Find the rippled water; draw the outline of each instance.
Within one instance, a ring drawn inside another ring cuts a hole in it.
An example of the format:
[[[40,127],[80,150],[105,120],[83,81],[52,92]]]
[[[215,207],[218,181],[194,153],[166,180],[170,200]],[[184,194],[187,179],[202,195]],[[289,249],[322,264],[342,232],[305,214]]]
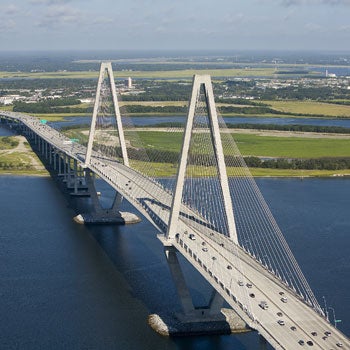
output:
[[[257,333],[234,336],[210,336],[175,338],[163,338],[152,331],[147,324],[148,313],[177,309],[176,295],[163,254],[163,247],[156,237],[155,229],[145,219],[140,224],[128,226],[82,226],[73,222],[74,211],[50,178],[1,176],[0,181],[0,298],[0,339],[1,349],[199,349],[260,349]],[[329,306],[335,307],[337,319],[342,319],[339,328],[349,335],[350,331],[349,279],[350,265],[348,250],[350,239],[350,221],[349,217],[350,179],[307,179],[303,181],[295,179],[259,179],[258,182],[276,217],[296,257],[320,302],[325,295]],[[197,304],[206,298],[206,284],[188,265],[185,269],[191,278],[191,289]],[[108,186],[101,184],[102,194],[105,199],[112,196]],[[133,211],[129,204],[125,202],[122,209]]]

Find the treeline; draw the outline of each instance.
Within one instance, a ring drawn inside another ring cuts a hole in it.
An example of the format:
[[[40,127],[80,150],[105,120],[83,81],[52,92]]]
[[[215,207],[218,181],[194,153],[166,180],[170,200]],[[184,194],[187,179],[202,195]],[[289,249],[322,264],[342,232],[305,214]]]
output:
[[[274,159],[263,159],[256,157],[245,157],[244,159],[248,167],[264,168],[283,169],[313,170],[335,170],[350,169],[350,157],[344,158],[328,158],[306,159],[286,159],[282,158]]]
[[[219,112],[223,114],[250,114],[248,115],[257,114],[257,115],[264,114],[284,114],[286,113],[282,112],[276,110],[269,107],[261,106],[244,107],[230,106],[221,106],[219,107],[218,108]]]
[[[342,99],[349,99],[349,90],[333,87],[326,86],[320,87],[307,87],[299,86],[297,87],[289,87],[277,89],[267,88],[261,91],[257,89],[252,90],[251,95],[256,96],[263,100],[280,100],[278,99],[287,100],[312,100],[319,101],[323,100]]]
[[[217,98],[215,99],[217,103],[227,103],[237,105],[241,105],[258,106],[269,107],[269,105],[265,103],[257,101],[241,98]]]
[[[192,85],[187,82],[176,81],[178,82],[155,81],[149,80],[137,80],[138,89],[145,91],[143,93],[134,95],[123,95],[122,98],[123,101],[188,101],[189,97],[191,93]]]
[[[36,113],[86,113],[90,108],[92,112],[92,108],[69,107],[74,105],[75,106],[81,104],[80,100],[73,98],[63,98],[61,99],[48,99],[35,103],[27,103],[19,101],[15,101],[13,107],[13,111],[17,112]]]
[[[350,106],[350,101],[340,100],[323,100],[325,101],[320,101],[320,102],[333,104],[344,105]]]
[[[178,113],[185,114],[187,111],[187,106],[150,106],[134,105],[130,105],[125,108],[126,109],[128,113],[141,113],[139,114],[146,113]]]
[[[227,128],[243,129],[266,130],[290,131],[295,132],[304,132],[327,133],[331,133],[350,134],[350,128],[334,126],[303,125],[299,125],[295,124],[291,125],[265,124],[261,124],[239,123],[235,124],[231,123],[226,123]],[[173,122],[167,122],[152,124],[139,125],[135,125],[136,128],[142,128],[146,127],[151,128],[183,128],[185,124],[184,122],[179,122],[175,121]],[[90,128],[90,124],[80,124],[76,125],[63,126],[61,129],[63,131],[74,129]]]
[[[304,159],[284,159],[286,158],[263,159],[256,157],[244,157],[244,160],[248,167],[259,168],[285,169],[306,170],[335,170],[350,169],[350,157],[338,158],[326,158]],[[146,151],[149,161],[151,162],[170,163],[177,164],[179,160],[179,153],[174,151],[161,151],[149,148]],[[216,166],[215,160],[211,157],[201,154],[192,154],[187,164],[207,167],[210,166]],[[144,158],[143,152],[139,152],[139,150],[134,148],[128,148],[127,150],[129,158],[142,161]],[[226,164],[232,164],[237,163],[236,156],[229,155],[225,155],[225,160]],[[113,147],[108,147],[111,149],[104,152],[111,152],[111,154],[117,150]],[[116,152],[120,158],[121,156],[121,151],[119,147]]]

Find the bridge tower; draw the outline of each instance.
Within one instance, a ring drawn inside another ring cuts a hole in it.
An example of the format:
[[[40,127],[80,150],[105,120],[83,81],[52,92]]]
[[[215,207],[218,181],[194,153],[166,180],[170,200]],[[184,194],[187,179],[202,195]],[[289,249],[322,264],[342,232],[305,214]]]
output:
[[[112,114],[112,117],[108,120],[115,119],[115,126],[117,132],[121,154],[121,161],[125,166],[129,166],[129,162],[125,140],[121,116],[120,112],[112,66],[111,62],[102,62],[100,68],[99,76],[97,86],[92,118],[85,158],[85,181],[89,189],[93,209],[92,213],[86,214],[81,214],[76,217],[76,221],[80,221],[94,223],[123,223],[124,219],[119,211],[122,200],[122,195],[116,192],[113,202],[110,208],[102,208],[95,185],[95,175],[89,170],[94,152],[93,148],[97,133],[97,127],[102,125],[106,114]],[[102,106],[105,98],[112,107],[112,111],[108,111],[104,110],[105,106]],[[104,87],[110,88],[108,93]],[[109,138],[106,142],[112,142]],[[114,133],[115,129],[109,133]],[[111,97],[111,103],[108,101]],[[105,156],[100,153],[99,156]],[[101,118],[101,123],[98,122]],[[107,134],[106,130],[104,133]]]
[[[85,162],[86,165],[90,165],[92,150],[96,131],[97,117],[101,107],[100,103],[102,84],[105,78],[107,72],[107,76],[109,79],[110,87],[112,98],[114,114],[116,121],[117,128],[118,134],[124,165],[129,166],[129,164],[126,146],[123,129],[120,111],[117,97],[115,84],[113,72],[111,62],[102,62],[100,67],[100,71],[98,81],[94,106],[93,113],[88,142],[86,153]]]
[[[193,79],[192,92],[188,109],[187,121],[183,138],[182,149],[178,169],[175,188],[170,211],[167,231],[165,235],[159,238],[163,243],[167,261],[180,301],[183,313],[178,317],[183,324],[190,324],[189,328],[196,328],[195,324],[201,323],[205,332],[218,326],[217,332],[227,332],[227,325],[226,320],[230,319],[230,327],[238,330],[247,331],[245,322],[231,309],[225,309],[225,315],[222,313],[223,309],[224,298],[214,290],[210,298],[207,306],[201,307],[195,307],[183,272],[177,256],[178,251],[172,243],[178,234],[182,231],[181,218],[183,215],[183,196],[185,189],[185,180],[186,172],[189,162],[191,142],[197,131],[195,129],[196,107],[199,102],[199,96],[201,92],[204,96],[204,102],[208,120],[208,131],[214,155],[221,198],[224,210],[223,217],[226,219],[227,237],[237,244],[238,242],[232,202],[230,193],[221,137],[218,118],[215,105],[212,83],[209,75],[194,75]]]
[[[193,129],[196,105],[198,101],[199,92],[202,87],[204,88],[204,95],[206,107],[209,119],[209,129],[217,166],[218,174],[221,190],[228,230],[227,234],[237,245],[238,243],[235,221],[233,213],[233,207],[228,184],[228,180],[218,120],[215,104],[211,79],[209,75],[194,75],[193,82],[192,93],[189,106],[186,126],[183,141],[180,161],[178,169],[176,184],[168,226],[167,239],[174,239],[177,231],[184,185],[185,176],[189,153],[190,143],[193,136]]]

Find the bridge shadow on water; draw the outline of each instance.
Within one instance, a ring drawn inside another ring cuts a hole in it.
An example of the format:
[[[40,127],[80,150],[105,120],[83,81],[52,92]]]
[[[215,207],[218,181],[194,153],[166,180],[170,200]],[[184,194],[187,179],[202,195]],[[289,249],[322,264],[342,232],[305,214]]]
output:
[[[83,230],[77,228],[78,232],[88,232],[108,259],[113,265],[117,274],[125,280],[122,284],[131,298],[135,299],[136,303],[141,303],[148,310],[149,314],[158,314],[165,319],[181,311],[176,290],[165,258],[163,244],[156,238],[157,230],[143,216],[140,224],[120,226],[114,225],[92,225],[84,226]],[[171,338],[176,349],[216,349],[220,350],[233,349],[241,350],[248,349],[260,349],[258,335],[254,332],[249,334],[234,335],[190,336]],[[201,307],[208,304],[212,293],[212,288],[186,259],[180,255],[179,260],[196,307]],[[66,189],[66,185],[46,161],[41,157],[48,170],[60,189],[67,201],[69,208],[77,214],[90,208],[90,198],[70,196],[71,191]],[[100,200],[103,206],[108,207],[113,200],[115,192],[106,182],[99,180],[95,182],[97,190],[102,193]],[[153,215],[157,215],[150,206],[161,206],[161,203],[150,202],[148,198],[140,199]],[[127,202],[123,201],[121,211],[135,212],[134,208]],[[82,247],[86,244],[84,236],[80,236]],[[164,227],[167,225],[163,222],[158,223]],[[95,262],[99,264],[99,259]]]

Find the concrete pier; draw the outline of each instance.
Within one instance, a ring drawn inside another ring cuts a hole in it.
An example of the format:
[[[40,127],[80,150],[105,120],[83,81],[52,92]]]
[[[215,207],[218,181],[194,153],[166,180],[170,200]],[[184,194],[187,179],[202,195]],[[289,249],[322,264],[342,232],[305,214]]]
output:
[[[246,324],[232,309],[222,308],[221,311],[220,317],[215,317],[211,319],[207,319],[187,320],[179,315],[167,315],[151,314],[148,318],[148,323],[154,331],[164,336],[187,336],[202,335],[225,334],[249,332],[251,330]]]
[[[79,214],[73,218],[76,223],[83,224],[117,224],[121,225],[128,224],[134,224],[139,222],[142,220],[137,215],[129,212],[120,212],[120,216],[104,215],[101,213],[97,213],[91,212],[93,213],[87,213]]]

